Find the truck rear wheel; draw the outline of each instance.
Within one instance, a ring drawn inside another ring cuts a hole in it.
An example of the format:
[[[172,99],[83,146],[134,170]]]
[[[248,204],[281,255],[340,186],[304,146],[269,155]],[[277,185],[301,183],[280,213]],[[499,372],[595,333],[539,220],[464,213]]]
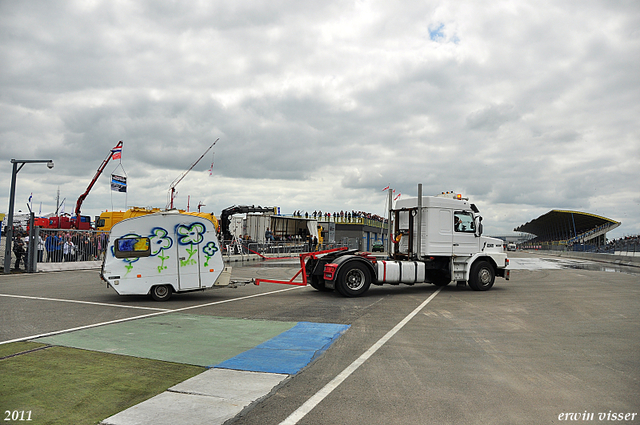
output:
[[[172,293],[172,289],[171,285],[156,285],[151,288],[151,296],[153,300],[158,301],[166,301],[171,297]]]
[[[371,282],[371,277],[370,272],[365,265],[355,262],[345,264],[339,272],[336,287],[342,296],[351,297],[361,296],[369,289]]]
[[[495,272],[492,266],[489,262],[485,261],[481,261],[476,263],[472,266],[471,271],[469,282],[469,286],[476,291],[484,291],[488,290],[493,286],[495,279]]]

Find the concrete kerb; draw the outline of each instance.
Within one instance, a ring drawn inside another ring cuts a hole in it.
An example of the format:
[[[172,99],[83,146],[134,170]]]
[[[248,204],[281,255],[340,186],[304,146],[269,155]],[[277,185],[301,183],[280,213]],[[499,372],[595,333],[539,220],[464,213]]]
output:
[[[139,425],[146,424],[160,425],[180,423],[187,423],[195,425],[203,424],[222,424],[252,407],[282,385],[290,377],[287,375],[226,370],[222,369],[209,369],[201,374],[174,386],[168,390],[150,399],[110,417],[102,421],[100,425]]]
[[[624,256],[618,255],[597,253],[581,252],[559,251],[532,251],[528,250],[524,252],[540,255],[550,255],[560,257],[589,260],[597,262],[608,263],[618,265],[634,267],[640,267],[640,257],[636,256]]]

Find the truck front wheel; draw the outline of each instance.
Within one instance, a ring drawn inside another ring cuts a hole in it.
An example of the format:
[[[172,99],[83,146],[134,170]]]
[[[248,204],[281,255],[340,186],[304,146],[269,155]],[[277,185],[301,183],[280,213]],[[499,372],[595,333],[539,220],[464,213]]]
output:
[[[151,292],[151,296],[153,300],[158,301],[166,301],[171,297],[172,293],[172,289],[171,285],[157,285],[152,287]]]
[[[484,291],[488,290],[493,286],[495,279],[495,272],[492,266],[489,262],[485,261],[481,261],[476,263],[472,266],[471,271],[469,282],[469,286],[476,291]]]
[[[362,296],[369,288],[371,283],[371,277],[370,272],[365,265],[354,262],[345,264],[339,272],[336,287],[343,296],[350,297]]]

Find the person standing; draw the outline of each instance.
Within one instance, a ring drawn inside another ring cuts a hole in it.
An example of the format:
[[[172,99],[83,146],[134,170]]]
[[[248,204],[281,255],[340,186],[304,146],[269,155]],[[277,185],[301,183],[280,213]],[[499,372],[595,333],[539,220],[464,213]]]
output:
[[[75,245],[71,237],[67,237],[65,243],[64,241],[63,249],[64,261],[66,262],[70,262],[75,261]]]
[[[43,263],[43,256],[45,247],[45,243],[41,236],[39,235],[38,234],[37,248],[38,252],[37,257],[37,262],[41,263],[42,261]]]
[[[21,237],[19,235],[14,239],[13,251],[16,256],[15,267],[14,265],[14,270],[19,270],[19,266],[21,261],[23,261],[23,257],[25,254],[25,250],[24,243]],[[26,263],[25,265],[25,270],[26,268]]]

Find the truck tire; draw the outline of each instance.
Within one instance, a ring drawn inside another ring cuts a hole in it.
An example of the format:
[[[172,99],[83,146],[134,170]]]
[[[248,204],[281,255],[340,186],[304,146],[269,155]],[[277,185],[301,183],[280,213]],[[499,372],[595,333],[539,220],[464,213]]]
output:
[[[371,283],[371,277],[370,272],[366,266],[357,262],[350,262],[343,265],[338,275],[336,286],[339,293],[346,297],[355,297],[363,295],[369,288]]]
[[[324,281],[324,280],[317,276],[312,275],[309,279],[309,284],[315,289],[319,291],[326,292],[332,291],[332,289],[326,287]]]
[[[151,288],[151,296],[153,300],[158,301],[166,301],[171,298],[172,293],[172,289],[171,285],[156,285]]]
[[[491,289],[494,283],[495,279],[495,270],[489,262],[485,261],[479,261],[472,266],[469,281],[469,285],[473,290],[478,291],[485,291]]]

